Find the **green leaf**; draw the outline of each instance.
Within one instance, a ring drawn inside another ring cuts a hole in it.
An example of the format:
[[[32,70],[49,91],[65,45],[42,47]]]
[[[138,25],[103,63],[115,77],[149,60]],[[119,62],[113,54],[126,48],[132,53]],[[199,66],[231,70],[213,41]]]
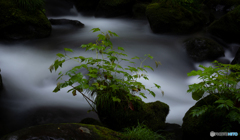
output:
[[[138,94],[145,98],[147,98],[144,93],[141,92]]]
[[[66,56],[60,53],[58,53],[57,56],[61,58],[64,57]]]
[[[76,96],[76,90],[73,90],[72,93],[73,96]]]
[[[144,67],[149,68],[153,71],[154,71],[152,67],[145,65],[144,66]]]
[[[130,59],[140,59],[140,58],[136,56],[132,58]]]
[[[96,32],[101,30],[98,28],[95,28],[91,29],[92,32]]]
[[[192,117],[197,116],[197,117],[205,113],[209,108],[207,105],[202,105],[204,106],[197,107],[191,111],[190,115],[194,116]]]
[[[124,51],[124,48],[122,47],[118,47],[118,50],[120,50]]]
[[[100,41],[101,40],[105,40],[105,36],[101,34],[98,35],[98,40]]]
[[[122,101],[120,99],[116,97],[112,97],[113,101],[116,102],[116,101],[120,103]]]
[[[155,83],[154,84],[158,89],[162,87],[161,86]]]
[[[73,52],[73,50],[68,48],[64,48],[65,51]]]
[[[118,36],[116,33],[109,31],[108,31],[112,37],[112,35],[119,37]]]
[[[54,70],[54,65],[50,65],[50,67],[48,68],[52,74],[52,72],[53,68]]]
[[[200,90],[202,89],[198,90],[192,93],[192,98],[197,101],[201,98],[202,98],[203,94],[204,94],[204,90]]]

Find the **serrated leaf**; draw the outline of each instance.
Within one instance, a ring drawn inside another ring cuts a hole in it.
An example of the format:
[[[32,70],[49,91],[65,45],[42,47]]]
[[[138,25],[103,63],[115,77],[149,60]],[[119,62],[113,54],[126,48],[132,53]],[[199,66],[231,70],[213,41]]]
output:
[[[57,56],[61,58],[64,57],[66,56],[60,53],[58,53]]]
[[[158,89],[162,87],[161,86],[155,83],[154,84]]]
[[[155,70],[151,67],[146,65],[144,65],[144,67],[149,68],[153,71]]]
[[[141,92],[138,94],[145,98],[147,98],[144,93]]]
[[[91,29],[92,32],[96,32],[101,30],[98,28],[95,28]]]
[[[132,58],[130,59],[140,59],[140,58],[136,56]]]
[[[65,51],[73,52],[73,50],[68,48],[64,48]]]
[[[105,40],[105,36],[101,34],[98,35],[98,40],[100,41],[101,40]]]
[[[124,51],[124,48],[122,47],[118,47],[118,50],[120,50]]]

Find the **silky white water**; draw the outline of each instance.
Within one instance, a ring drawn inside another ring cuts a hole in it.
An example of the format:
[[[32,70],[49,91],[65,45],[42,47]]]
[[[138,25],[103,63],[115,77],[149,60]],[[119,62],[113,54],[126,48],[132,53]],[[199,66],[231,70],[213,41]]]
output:
[[[65,72],[78,64],[73,61],[68,61],[63,64],[63,68],[59,68],[57,72],[50,73],[49,66],[55,61],[57,53],[64,53],[63,48],[71,48],[75,53],[67,52],[68,56],[77,56],[81,55],[87,57],[96,57],[95,52],[87,52],[83,49],[79,48],[82,44],[86,44],[92,42],[94,43],[97,37],[100,32],[94,33],[90,31],[93,28],[100,28],[104,33],[108,30],[116,33],[120,36],[111,38],[114,47],[124,47],[129,59],[135,56],[143,57],[146,54],[151,54],[155,59],[148,59],[142,64],[152,66],[155,71],[148,70],[149,81],[139,80],[149,88],[154,86],[153,82],[161,85],[161,89],[154,88],[150,89],[157,93],[155,98],[146,92],[147,99],[141,98],[146,102],[153,102],[157,100],[161,101],[169,105],[170,111],[165,122],[172,123],[182,124],[182,119],[189,108],[197,102],[192,99],[191,93],[187,93],[189,84],[200,82],[196,77],[188,77],[187,73],[193,70],[197,70],[199,63],[209,67],[210,62],[195,63],[188,57],[183,45],[183,41],[191,37],[203,36],[202,32],[191,35],[182,36],[157,34],[153,34],[147,21],[143,20],[137,20],[125,18],[115,18],[107,19],[103,18],[85,17],[78,14],[73,16],[53,17],[48,18],[63,18],[81,21],[85,25],[84,28],[78,29],[71,26],[53,26],[52,35],[48,38],[24,41],[12,42],[0,42],[0,67],[5,90],[2,96],[1,103],[4,110],[9,112],[2,118],[12,122],[5,124],[12,127],[18,124],[19,129],[26,123],[33,125],[30,123],[39,124],[46,122],[78,122],[85,117],[92,117],[98,119],[95,113],[86,114],[90,107],[80,94],[73,97],[71,93],[67,93],[70,87],[63,89],[57,93],[52,92],[56,86],[57,82],[58,72],[62,71]],[[33,117],[29,114],[40,107],[57,107],[63,111],[59,114],[50,115],[52,110],[46,110],[49,115],[44,115],[44,111]],[[227,59],[232,60],[234,51],[228,50],[225,54]],[[159,61],[163,64],[156,68],[154,60]],[[138,67],[140,63],[137,61],[136,66]],[[122,63],[124,67],[128,63]],[[165,92],[163,97],[161,90]],[[51,117],[50,121],[45,117]],[[65,76],[65,81],[69,78]],[[86,73],[85,70],[80,72]]]

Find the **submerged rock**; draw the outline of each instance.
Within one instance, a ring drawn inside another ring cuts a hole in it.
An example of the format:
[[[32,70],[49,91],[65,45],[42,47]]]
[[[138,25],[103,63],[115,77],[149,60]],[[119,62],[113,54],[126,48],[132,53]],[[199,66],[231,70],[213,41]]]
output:
[[[225,56],[223,47],[213,40],[211,39],[201,37],[199,38],[192,38],[185,41],[185,44],[187,52],[190,58],[194,59],[193,60],[198,62],[208,60],[213,60],[219,58],[217,57]]]
[[[84,27],[84,24],[77,20],[62,19],[49,19],[49,21],[50,21],[52,25],[72,25],[76,27]]]
[[[0,0],[0,38],[15,39],[24,39],[41,38],[48,37],[51,33],[51,25],[47,18],[42,10],[43,9],[37,9],[33,11],[30,12],[23,8],[19,8],[19,6],[17,5],[15,0],[10,0],[4,1],[6,0]]]
[[[107,128],[95,125],[90,125],[78,123],[63,123],[61,124],[48,124],[36,126],[25,128],[9,134],[1,138],[1,140],[34,140],[40,140],[38,139],[45,140],[117,140],[127,138],[120,133]]]

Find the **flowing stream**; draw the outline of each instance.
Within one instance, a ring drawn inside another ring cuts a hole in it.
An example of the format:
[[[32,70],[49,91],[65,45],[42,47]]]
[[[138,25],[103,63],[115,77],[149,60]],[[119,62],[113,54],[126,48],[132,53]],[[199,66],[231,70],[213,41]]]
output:
[[[69,26],[53,26],[52,35],[48,38],[24,41],[8,42],[0,42],[0,65],[3,83],[5,88],[1,96],[1,115],[1,120],[7,132],[33,125],[56,122],[77,122],[86,117],[92,117],[98,119],[97,115],[93,112],[87,113],[90,108],[88,104],[83,98],[80,93],[73,97],[71,93],[67,93],[70,87],[63,89],[57,93],[52,92],[57,83],[58,72],[62,71],[65,72],[78,64],[73,61],[68,61],[63,64],[63,68],[59,68],[57,72],[50,73],[49,66],[55,61],[57,53],[64,53],[63,48],[70,48],[74,50],[74,53],[68,52],[68,56],[77,56],[82,55],[86,57],[95,57],[95,52],[87,52],[83,49],[79,48],[82,44],[86,44],[92,42],[94,43],[97,37],[100,32],[94,33],[90,31],[93,28],[100,28],[104,33],[108,30],[116,33],[120,36],[111,38],[114,47],[120,46],[124,48],[129,58],[136,56],[142,57],[146,54],[151,54],[154,58],[153,60],[147,59],[143,64],[152,66],[155,71],[148,70],[149,81],[141,79],[140,82],[143,82],[148,88],[153,87],[155,83],[159,84],[164,92],[163,97],[161,91],[156,88],[151,88],[156,94],[155,98],[146,92],[147,99],[141,98],[146,102],[152,102],[159,100],[169,105],[170,111],[165,122],[172,123],[182,124],[182,119],[189,108],[193,106],[196,102],[192,98],[190,93],[187,93],[188,85],[199,82],[198,77],[188,77],[187,73],[193,70],[197,70],[200,63],[206,66],[210,65],[210,62],[195,63],[188,57],[183,46],[183,41],[191,37],[204,36],[202,32],[189,35],[173,35],[153,34],[147,20],[140,20],[125,18],[124,17],[107,19],[108,18],[96,18],[92,16],[86,17],[75,13],[74,15],[57,17],[47,17],[50,18],[63,18],[81,21],[86,27],[79,29]],[[225,56],[228,60],[233,61],[235,49],[226,50]],[[154,60],[160,61],[162,65],[156,68]],[[230,48],[236,48],[237,44],[229,44]],[[140,63],[137,60],[135,66],[139,66]],[[120,63],[124,66],[128,63]]]

